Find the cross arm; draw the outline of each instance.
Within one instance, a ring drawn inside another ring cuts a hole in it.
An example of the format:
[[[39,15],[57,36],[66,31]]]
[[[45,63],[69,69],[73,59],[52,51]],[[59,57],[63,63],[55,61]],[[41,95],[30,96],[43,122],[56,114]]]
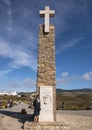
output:
[[[41,10],[39,11],[40,17],[44,17],[45,15],[45,11],[43,10]]]
[[[50,17],[54,17],[55,15],[55,11],[53,10],[51,11],[50,12]]]

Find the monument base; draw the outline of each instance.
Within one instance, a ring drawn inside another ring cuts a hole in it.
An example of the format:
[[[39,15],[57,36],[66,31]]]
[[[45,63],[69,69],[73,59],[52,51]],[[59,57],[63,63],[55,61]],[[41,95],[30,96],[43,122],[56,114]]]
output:
[[[54,123],[46,122],[37,122],[39,123],[30,122],[26,121],[28,122],[25,122],[24,126],[24,130],[70,130],[70,128],[69,127],[58,122],[52,122]]]
[[[41,109],[39,117],[39,122],[53,122],[54,120],[54,108],[53,110],[54,106],[54,105],[53,101],[54,103],[53,98],[53,86],[41,86],[40,89],[40,97],[41,105]]]

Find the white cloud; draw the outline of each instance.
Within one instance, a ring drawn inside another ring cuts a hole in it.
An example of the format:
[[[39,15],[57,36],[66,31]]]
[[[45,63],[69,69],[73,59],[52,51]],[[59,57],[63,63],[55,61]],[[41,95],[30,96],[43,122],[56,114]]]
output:
[[[25,18],[25,17],[20,18],[24,13],[26,13],[23,9],[18,8],[18,10],[15,9],[15,13],[14,11],[12,12],[11,4],[11,0],[4,0],[4,1],[7,6],[7,14],[8,16],[6,30],[4,33],[6,35],[1,35],[0,38],[0,56],[7,59],[7,61],[6,65],[11,68],[19,68],[25,66],[29,67],[35,71],[36,71],[37,67],[37,53],[35,53],[35,52],[37,48],[37,30],[36,32],[34,27],[33,25],[32,27],[30,23],[30,31],[29,29],[29,25],[27,25],[28,20],[29,18],[29,14],[31,14],[33,18],[34,17],[32,13],[30,13],[30,10],[25,6],[28,12],[27,12],[26,18],[27,16],[27,22]],[[17,12],[18,11],[21,11],[21,15],[18,20],[16,17],[12,17],[12,15],[16,16],[15,15]],[[16,21],[20,20],[19,21],[19,22]],[[14,12],[15,14],[13,14]],[[13,20],[13,24],[12,22]],[[35,23],[36,25],[36,22]],[[19,24],[20,23],[22,24]]]
[[[73,39],[66,44],[64,44],[61,48],[61,50],[64,50],[68,48],[73,47],[79,42],[81,38],[77,38],[79,39]]]
[[[16,8],[12,8],[12,5],[11,0],[4,0],[4,1],[7,6],[7,14],[8,16],[6,30],[6,31],[4,32],[5,36],[3,34],[1,39],[0,37],[0,56],[7,59],[7,65],[11,67],[12,68],[19,68],[25,66],[29,67],[35,71],[36,71],[37,67],[37,53],[35,53],[37,48],[37,41],[38,37],[37,35],[37,31],[35,31],[35,24],[37,24],[37,20],[34,19],[33,9],[30,13],[30,9],[23,3],[20,8],[20,6],[19,4],[16,10]],[[29,17],[32,17],[34,22],[32,25],[32,20],[29,20]],[[26,17],[24,17],[24,14],[26,14]],[[20,12],[20,16],[18,15]],[[20,18],[16,18],[16,16],[18,17]],[[29,28],[30,25],[30,30]],[[31,22],[28,22],[29,21]]]
[[[71,0],[69,1],[58,1],[61,2],[55,5],[56,11],[56,13],[55,20],[57,28],[56,32],[56,37],[57,37],[59,41],[57,42],[60,42],[60,46],[57,48],[56,53],[59,54],[63,51],[67,50],[67,49],[75,47],[80,41],[81,40],[84,38],[85,38],[85,34],[81,34],[85,32],[82,32],[81,28],[85,22],[88,17],[89,19],[89,13],[88,15],[90,8],[91,10],[90,2],[89,2],[86,0],[80,0],[82,1],[78,0],[77,1],[75,0]],[[66,36],[66,41],[64,41],[64,44],[62,40],[63,40],[62,36],[65,38]],[[87,32],[88,32],[89,28],[87,27],[88,28],[84,31]],[[70,33],[69,34],[67,38],[66,35],[67,36],[66,32]],[[81,31],[77,33],[78,28],[80,31],[81,29]],[[80,17],[80,21],[79,23],[78,17]],[[86,29],[87,24],[86,22],[85,27]],[[63,31],[65,35],[62,35],[63,34]],[[73,34],[72,32],[74,32],[74,35]],[[75,35],[76,34],[76,37]],[[74,37],[75,36],[75,39]]]
[[[67,72],[63,72],[61,75],[61,77],[57,79],[57,84],[66,84],[66,83],[75,81],[83,79],[80,77],[82,76],[79,76],[75,74],[69,75],[69,73]]]
[[[68,80],[63,78],[59,79],[57,79],[57,84],[64,84],[68,82]]]
[[[60,75],[63,77],[67,77],[68,76],[68,72],[64,72]]]
[[[36,82],[32,79],[30,78],[26,78],[25,80],[24,78],[23,85],[23,86],[27,87],[31,87],[29,88],[36,86]]]
[[[17,46],[15,46],[11,44],[7,43],[9,42],[0,41],[0,55],[6,58],[8,58],[11,60],[8,60],[8,65],[9,65],[13,68],[18,68],[23,66],[27,66],[33,69],[34,70],[36,70],[36,63],[37,65],[36,60],[34,53],[33,53],[31,49],[30,52],[28,50],[24,49],[25,47],[23,49],[22,45],[21,47]]]
[[[9,6],[10,6],[10,1],[12,0],[3,0],[5,3],[6,4]]]
[[[85,80],[92,81],[92,72],[88,72],[86,73],[81,77]]]
[[[82,36],[78,38],[73,39],[67,42],[65,43],[67,44],[64,44],[60,47],[59,48],[56,53],[58,54],[62,52],[60,51],[65,51],[66,49],[71,48],[78,44],[80,41],[81,40],[85,37],[86,34],[87,36],[87,33],[83,34],[82,35]]]
[[[57,84],[65,84],[69,82],[77,81],[82,80],[92,81],[92,71],[88,72],[85,73],[85,74],[78,76],[80,75],[74,75],[76,74],[70,75],[69,76],[68,72],[64,72],[61,74],[61,78],[58,78],[57,80]]]
[[[1,77],[7,74],[13,70],[10,69],[8,70],[3,70],[1,71],[0,69],[0,78],[3,78]]]
[[[7,29],[10,33],[13,29],[12,28],[12,21],[13,23],[12,18],[12,13],[11,0],[4,0],[4,2],[7,6],[7,11],[6,9],[8,17],[7,22],[8,24]]]
[[[58,24],[58,31],[59,29],[58,34],[60,30],[61,31],[64,31],[70,28],[71,28],[73,28],[73,26],[74,22],[73,21],[72,27],[71,27],[70,22],[70,18],[72,22],[73,19],[76,19],[76,21],[78,24],[79,26],[79,19],[78,21],[77,17],[80,16],[80,25],[82,21],[82,23],[83,23],[82,19],[83,21],[86,17],[87,18],[89,11],[89,6],[91,9],[91,6],[89,4],[90,2],[86,0],[80,0],[82,1],[78,0],[71,0],[67,1],[69,0],[66,1],[62,0],[57,2],[56,0],[54,3],[54,9],[56,10],[56,14],[55,19],[56,24]]]
[[[12,81],[7,83],[8,85],[8,87],[12,88],[10,89],[15,89],[16,91],[17,88],[21,88],[21,85],[16,81]]]
[[[57,79],[57,84],[64,84],[68,82],[73,81],[75,79],[75,75],[71,76],[70,77],[68,72],[62,72],[61,77],[62,78]]]

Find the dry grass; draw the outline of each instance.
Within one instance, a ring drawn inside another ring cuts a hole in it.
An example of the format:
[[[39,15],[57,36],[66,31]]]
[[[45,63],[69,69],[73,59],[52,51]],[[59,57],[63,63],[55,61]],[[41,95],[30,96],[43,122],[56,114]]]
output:
[[[64,109],[67,110],[83,110],[88,109],[91,105],[92,107],[92,92],[60,92],[62,93],[57,93],[57,99],[56,97],[57,105],[57,109],[62,109],[62,102],[64,102]]]
[[[27,102],[28,98],[29,97],[23,97],[11,96],[7,96],[3,95],[5,96],[0,96],[0,109],[6,108],[7,107],[8,101],[12,100],[13,101],[13,105],[17,104],[15,103],[21,101],[23,102]]]

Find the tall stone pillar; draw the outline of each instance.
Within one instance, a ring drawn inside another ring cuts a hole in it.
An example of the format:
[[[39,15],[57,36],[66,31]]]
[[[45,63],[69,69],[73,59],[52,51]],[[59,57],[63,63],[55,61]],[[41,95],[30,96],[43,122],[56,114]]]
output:
[[[45,18],[45,20],[44,25],[40,25],[39,28],[39,35],[38,52],[38,60],[37,77],[36,87],[37,89],[37,93],[40,94],[41,108],[39,119],[39,123],[35,124],[36,123],[32,123],[26,122],[24,125],[24,129],[27,130],[34,130],[32,129],[39,130],[60,130],[64,128],[61,124],[61,123],[56,122],[56,87],[56,74],[55,57],[55,30],[53,25],[49,24],[49,21],[50,17],[54,17],[55,12],[54,10],[50,10],[49,6],[46,6],[45,9],[40,11],[40,16]]]
[[[49,31],[48,33],[44,32],[44,25],[40,25],[39,28],[39,35],[38,52],[38,60],[37,77],[37,93],[41,94],[40,95],[41,104],[40,121],[55,121],[56,102],[56,74],[55,57],[55,30],[53,25],[50,25],[49,27]]]

